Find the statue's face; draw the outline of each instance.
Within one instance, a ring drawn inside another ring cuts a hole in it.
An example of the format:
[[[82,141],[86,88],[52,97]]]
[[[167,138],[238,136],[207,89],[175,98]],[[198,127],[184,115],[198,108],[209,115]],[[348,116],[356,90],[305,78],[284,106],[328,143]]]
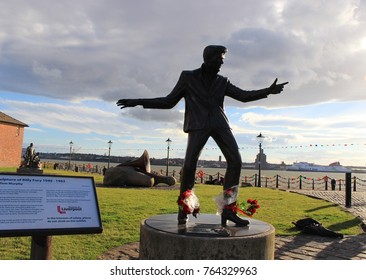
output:
[[[224,62],[225,57],[225,53],[217,53],[217,54],[213,56],[208,60],[204,62],[205,66],[217,72],[219,72]]]

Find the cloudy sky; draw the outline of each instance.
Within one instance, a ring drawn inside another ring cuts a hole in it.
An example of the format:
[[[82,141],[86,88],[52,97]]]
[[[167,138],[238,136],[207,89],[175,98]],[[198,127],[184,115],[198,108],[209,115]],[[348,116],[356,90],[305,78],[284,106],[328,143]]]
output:
[[[283,93],[260,101],[243,103],[227,98],[225,109],[238,142],[244,162],[253,162],[258,149],[256,137],[260,132],[266,137],[263,147],[270,163],[304,161],[327,164],[338,160],[344,165],[366,165],[366,0],[334,0],[330,1],[308,0],[235,0],[225,1],[207,0],[203,1],[191,0],[104,0],[57,1],[45,0],[0,0],[0,110],[30,125],[25,131],[24,147],[33,142],[39,152],[68,152],[72,140],[74,152],[103,154],[108,152],[108,141],[112,140],[112,155],[141,155],[146,148],[151,157],[166,157],[166,138],[171,138],[171,157],[184,157],[187,136],[182,131],[184,100],[171,110],[145,110],[138,107],[121,110],[115,105],[119,98],[150,98],[168,95],[182,71],[197,68],[202,64],[202,50],[207,44],[227,45],[228,51],[221,74],[230,78],[232,84],[248,90],[268,87],[276,77],[281,82],[289,81]],[[201,159],[217,159],[221,153],[213,141],[209,141],[201,155]]]

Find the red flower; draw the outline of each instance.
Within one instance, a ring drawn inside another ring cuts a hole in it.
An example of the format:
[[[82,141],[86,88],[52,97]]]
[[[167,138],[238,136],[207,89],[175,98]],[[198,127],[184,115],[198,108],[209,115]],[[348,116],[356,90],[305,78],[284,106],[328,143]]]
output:
[[[199,206],[197,198],[194,195],[192,190],[187,190],[178,197],[178,199],[177,203],[179,206],[180,210],[187,214],[192,214],[196,217],[199,211]],[[192,203],[192,197],[194,201]]]
[[[188,205],[183,205],[183,212],[186,213],[190,213],[190,209]]]
[[[255,198],[254,200],[249,198],[246,202],[250,204],[247,206],[244,201],[242,204],[241,202],[240,206],[238,206],[243,214],[248,215],[250,217],[258,211],[256,209],[260,208],[260,205],[259,205],[257,200]]]
[[[224,191],[224,197],[229,198],[232,196],[233,190],[232,189],[228,189]]]

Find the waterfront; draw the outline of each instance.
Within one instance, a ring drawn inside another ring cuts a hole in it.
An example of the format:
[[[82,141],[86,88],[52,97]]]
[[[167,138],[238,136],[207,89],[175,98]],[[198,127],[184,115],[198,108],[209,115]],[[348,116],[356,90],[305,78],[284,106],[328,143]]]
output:
[[[321,179],[326,176],[329,178],[333,178],[337,180],[345,178],[345,173],[323,172],[314,172],[298,171],[276,170],[261,170],[261,176],[264,177],[272,178],[278,175],[282,177],[289,178],[298,178],[300,175],[304,177],[317,179]],[[197,172],[201,170],[207,175],[215,176],[219,173],[223,175],[225,174],[225,168],[208,168],[201,167],[197,168]],[[258,170],[252,169],[242,169],[241,177],[251,177],[258,173]],[[166,167],[162,166],[151,166],[152,170],[158,172],[163,171],[163,175],[165,173]],[[169,173],[174,171],[179,174],[180,167],[174,166],[169,166]],[[363,179],[366,179],[366,173],[352,173],[352,176],[356,176]]]
[[[346,173],[322,172],[290,171],[282,170],[261,170],[261,187],[284,189],[320,190],[345,190],[346,184]],[[223,179],[226,169],[224,168],[210,168],[198,167],[197,172],[196,183],[201,183],[216,184]],[[102,174],[104,168],[108,167],[108,162],[94,162],[72,161],[70,170],[81,172],[97,173]],[[254,169],[242,169],[239,185],[243,186],[258,186],[258,170]],[[366,173],[351,173],[351,183],[353,191],[366,191]],[[50,160],[48,161],[43,161],[47,169],[53,169],[57,163],[57,169],[68,169],[69,165],[69,160],[60,160],[56,161]],[[181,166],[169,166],[168,170],[168,174],[175,177],[179,183]],[[166,176],[166,166],[158,165],[151,165],[151,171]],[[120,163],[110,163],[111,168]],[[199,172],[203,175],[198,177]]]
[[[341,180],[345,180],[345,173],[323,172],[290,171],[282,170],[261,170],[261,177],[273,178],[278,175],[284,178],[296,179],[300,176],[307,178],[312,178],[316,180],[321,180],[326,176],[331,179]],[[72,166],[77,165],[79,168],[84,165],[87,166],[92,166],[95,170],[96,166],[99,171],[108,166],[108,162],[93,162],[71,161]],[[201,170],[205,173],[205,178],[210,175],[214,177],[219,174],[223,176],[225,173],[226,168],[213,168],[197,167],[197,172]],[[254,169],[242,169],[241,177],[243,181],[245,177],[251,177],[258,173],[258,170]],[[178,179],[181,168],[180,166],[169,166],[169,175],[175,174],[173,175]],[[164,175],[166,174],[166,166],[151,165],[151,170],[155,172],[160,173]],[[55,162],[59,163],[62,165],[67,165],[69,160],[45,160],[48,168],[52,167]],[[352,173],[352,176],[356,176],[361,179],[366,181],[366,173]],[[120,163],[110,163],[110,167],[114,167]]]
[[[332,186],[337,190],[345,190],[345,181],[346,173],[320,172],[291,171],[281,170],[261,170],[261,186],[265,187],[287,189],[306,189],[321,190],[332,189],[331,183],[334,178],[336,186]],[[257,185],[257,178],[258,170],[250,169],[242,169],[241,176],[241,183],[247,183],[253,185]],[[197,168],[197,172],[202,170],[204,174],[203,181],[208,180],[210,175],[215,179],[225,175],[225,168]],[[352,180],[352,186],[356,185],[358,191],[366,191],[366,173],[358,173],[352,174],[351,172]],[[165,175],[166,171],[166,167],[160,166],[151,166],[152,170],[161,173]],[[173,173],[178,174],[180,169],[181,168],[173,166],[169,168],[169,174]],[[200,182],[200,178],[197,178],[196,182]]]

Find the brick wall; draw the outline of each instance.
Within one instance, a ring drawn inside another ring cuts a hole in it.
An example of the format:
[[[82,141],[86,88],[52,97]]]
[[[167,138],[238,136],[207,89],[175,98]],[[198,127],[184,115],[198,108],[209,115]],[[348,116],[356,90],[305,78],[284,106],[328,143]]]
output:
[[[24,132],[24,127],[12,124],[0,123],[0,167],[17,167],[20,165],[22,158],[22,148]]]

